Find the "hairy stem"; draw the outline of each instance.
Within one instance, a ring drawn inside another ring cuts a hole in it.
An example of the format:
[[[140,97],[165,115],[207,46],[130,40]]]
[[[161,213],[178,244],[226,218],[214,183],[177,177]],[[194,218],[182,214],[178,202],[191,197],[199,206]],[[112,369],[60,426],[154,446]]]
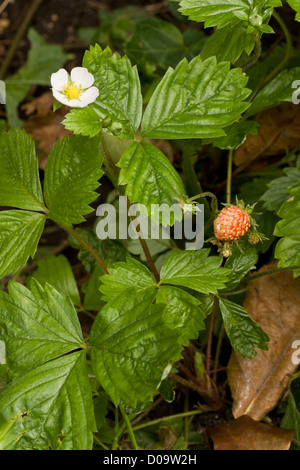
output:
[[[198,415],[203,413],[203,411],[201,410],[191,410],[193,411],[189,411],[173,415],[167,416],[160,418],[144,423],[137,426],[133,427],[133,431],[137,431],[145,428],[150,426],[154,426],[158,424],[165,423],[169,421],[181,418],[183,418]]]
[[[141,232],[139,224],[136,223],[136,217],[132,215],[130,215],[131,220],[134,222],[136,229],[139,234],[139,240],[142,247],[147,260],[149,266],[151,270],[151,271],[155,278],[157,283],[161,282],[160,281],[160,276],[155,265],[152,257],[146,242]],[[130,203],[129,206],[130,208]]]
[[[215,296],[214,300],[210,321],[208,335],[208,340],[206,354],[206,374],[209,375],[210,369],[211,350],[212,344],[213,331],[215,316],[217,304],[217,299]]]
[[[224,338],[225,330],[224,324],[222,324],[220,329],[217,343],[214,361],[213,368],[214,369],[213,376],[213,380],[216,385],[217,379],[217,373],[219,369],[218,368],[220,355],[222,344]]]
[[[118,182],[119,175],[119,171],[114,162],[103,138],[102,139],[101,145],[100,149],[104,159],[105,168],[106,168],[108,176],[114,186],[120,193],[124,195],[125,193],[124,189],[119,187]],[[155,265],[152,257],[144,237],[140,231],[138,226],[136,223],[136,228],[139,233],[139,240],[147,260],[149,267],[157,282],[160,282],[160,277]],[[135,222],[136,217],[131,215],[132,222]],[[128,208],[131,206],[128,200]]]
[[[230,204],[231,202],[231,192],[232,176],[232,172],[233,154],[233,149],[230,149],[228,156],[227,176],[226,191],[226,203]]]
[[[291,36],[287,27],[282,19],[276,10],[274,8],[273,13],[273,15],[276,20],[282,29],[285,37],[287,46],[287,50],[284,58],[282,62],[269,73],[265,79],[256,92],[256,94],[270,82],[283,68],[290,58],[291,57],[292,49],[292,41]]]
[[[254,52],[251,57],[242,67],[243,71],[244,71],[254,66],[259,59],[261,54],[261,41],[259,37],[257,35],[255,38],[255,47]]]
[[[111,450],[99,439],[98,438],[94,433],[94,439],[98,445],[99,445],[105,450]]]
[[[138,447],[134,433],[134,432],[127,414],[125,410],[123,405],[120,405],[120,410],[124,419],[124,421],[126,424],[128,432],[129,435],[134,449],[138,451]]]
[[[217,214],[218,210],[218,201],[216,195],[210,192],[205,192],[193,197],[188,200],[192,201],[201,197],[211,197],[212,200],[211,205],[210,217],[209,218],[205,223],[204,228],[204,234],[210,226],[214,220]]]
[[[243,279],[242,282],[249,282],[253,280],[264,276],[269,275],[280,272],[288,271],[298,269],[300,269],[300,268],[299,264],[298,266],[285,267],[281,268],[277,268],[263,272],[252,275]]]
[[[74,238],[91,254],[96,261],[103,269],[106,273],[108,273],[108,269],[106,265],[103,260],[102,260],[98,254],[87,241],[83,239],[73,228],[62,225],[63,228]]]

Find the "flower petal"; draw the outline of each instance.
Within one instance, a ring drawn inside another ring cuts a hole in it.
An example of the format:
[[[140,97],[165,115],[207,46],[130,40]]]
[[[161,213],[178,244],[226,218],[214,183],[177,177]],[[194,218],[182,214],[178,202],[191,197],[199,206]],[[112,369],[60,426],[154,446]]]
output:
[[[99,95],[99,91],[97,87],[93,86],[82,93],[80,97],[80,102],[81,100],[82,106],[80,107],[84,107],[92,103],[96,100]]]
[[[52,92],[55,99],[61,103],[65,105],[70,106],[70,102],[66,96],[60,92],[54,89],[53,88]]]
[[[66,70],[62,68],[57,72],[56,73],[52,73],[51,78],[51,83],[53,90],[62,91],[65,85],[66,86],[68,82],[68,74]]]
[[[88,103],[84,102],[83,102],[78,99],[69,100],[64,94],[55,90],[53,90],[53,95],[57,101],[67,106],[77,108],[81,108],[87,106]]]
[[[81,84],[83,89],[84,89],[88,88],[92,86],[94,82],[94,76],[90,73],[89,73],[87,69],[83,67],[76,67],[72,69],[71,74],[71,80],[74,81],[77,86]]]
[[[81,108],[85,107],[91,103],[95,101],[99,94],[99,91],[97,87],[92,87],[82,93],[80,97],[80,99],[76,99],[70,100],[62,93],[54,89],[52,90],[54,98],[61,103],[70,107]]]

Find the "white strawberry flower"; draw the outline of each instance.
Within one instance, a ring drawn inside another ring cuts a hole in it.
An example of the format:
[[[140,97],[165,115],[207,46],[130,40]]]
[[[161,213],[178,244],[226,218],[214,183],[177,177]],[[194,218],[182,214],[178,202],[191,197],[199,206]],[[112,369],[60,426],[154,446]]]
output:
[[[94,102],[99,95],[99,91],[96,86],[92,86],[94,83],[94,77],[85,67],[74,67],[69,76],[68,72],[62,68],[57,72],[52,74],[51,77],[52,93],[56,100],[65,105],[77,108],[82,108]]]

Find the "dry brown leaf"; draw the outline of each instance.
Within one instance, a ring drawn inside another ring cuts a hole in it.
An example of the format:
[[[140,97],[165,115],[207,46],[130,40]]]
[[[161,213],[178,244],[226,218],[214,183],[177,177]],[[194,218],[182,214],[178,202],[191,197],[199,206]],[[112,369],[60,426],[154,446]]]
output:
[[[32,117],[30,118],[35,118],[47,116],[52,110],[54,102],[55,101],[52,92],[45,92],[40,96],[32,101],[24,104],[20,107],[25,113],[26,115]]]
[[[257,135],[248,135],[244,143],[235,151],[234,158],[235,165],[240,166],[250,165],[255,160],[271,156],[284,155],[286,150],[292,150],[300,145],[300,135],[299,131],[300,125],[300,107],[291,103],[284,103],[274,108],[259,113],[254,120],[260,124]]]
[[[228,365],[228,380],[234,401],[233,414],[235,418],[246,414],[257,420],[261,420],[277,403],[287,385],[289,379],[297,367],[292,361],[292,355],[295,351],[292,347],[293,340],[300,340],[300,278],[293,279],[292,272],[287,271],[264,276],[253,280],[250,284],[244,304],[245,308],[253,320],[257,322],[270,337],[269,347],[268,351],[257,350],[257,355],[250,360],[243,358],[234,351]],[[258,272],[262,272],[276,267],[276,263],[261,268]]]
[[[289,450],[293,437],[293,432],[270,425],[252,420],[249,416],[244,416],[224,424],[217,426],[208,430],[210,436],[214,444],[214,450]]]
[[[29,118],[25,123],[23,128],[32,135],[33,139],[38,142],[38,147],[42,154],[39,159],[39,165],[41,169],[44,169],[51,149],[53,147],[57,140],[61,140],[65,135],[69,135],[72,133],[66,130],[64,126],[61,123],[64,118],[67,111],[67,107],[63,106],[53,113],[53,107],[54,99],[51,92],[47,92],[31,102],[25,104],[21,107]]]

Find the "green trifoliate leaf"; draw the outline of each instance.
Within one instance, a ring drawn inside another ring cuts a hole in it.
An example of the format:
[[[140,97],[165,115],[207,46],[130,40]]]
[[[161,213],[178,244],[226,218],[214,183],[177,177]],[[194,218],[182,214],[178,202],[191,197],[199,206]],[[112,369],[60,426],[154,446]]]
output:
[[[80,297],[77,286],[71,266],[67,258],[63,255],[56,256],[50,255],[44,261],[43,259],[38,261],[38,267],[33,276],[43,287],[47,283],[51,284],[54,287],[60,292],[65,295],[69,295],[73,303],[78,306],[80,305]]]
[[[161,270],[161,283],[177,285],[187,287],[196,291],[207,294],[212,293],[217,293],[218,289],[224,288],[225,284],[228,279],[227,275],[230,270],[220,267],[222,263],[222,258],[217,256],[208,256],[210,249],[203,249],[196,251],[192,250],[188,250],[181,252],[173,252],[166,260]]]
[[[278,267],[290,267],[300,265],[300,184],[298,183],[288,190],[292,197],[282,205],[278,213],[279,217],[282,219],[276,224],[274,232],[275,236],[282,237],[277,243],[275,251],[275,257],[279,260]],[[294,275],[296,276],[300,275],[300,269],[294,270]]]
[[[269,188],[260,198],[264,203],[263,207],[271,211],[277,212],[280,208],[282,204],[290,198],[290,195],[287,189],[292,186],[299,181],[300,175],[299,168],[286,168],[282,171],[285,173],[285,176],[281,176],[271,181],[268,185]]]
[[[18,379],[1,394],[0,401],[0,449],[9,450],[91,450],[93,441],[92,432],[96,430],[95,425],[91,392],[86,367],[85,355],[82,351],[71,354],[49,362],[29,372]]]
[[[76,134],[79,134],[85,136],[93,137],[99,134],[102,130],[102,126],[100,121],[99,116],[93,108],[88,106],[81,109],[72,109],[67,115],[63,122],[66,128],[67,129],[72,131]]]
[[[65,137],[62,141],[58,141],[51,151],[45,170],[44,196],[46,204],[49,210],[49,217],[60,224],[68,226],[84,221],[83,215],[90,213],[93,209],[88,205],[99,196],[94,190],[99,186],[98,181],[103,173],[101,170],[102,160],[100,156],[99,143],[99,139],[95,137],[91,139],[84,137],[74,135],[70,137]]]
[[[296,11],[296,20],[299,21],[300,21],[300,0],[287,0],[289,5]]]
[[[28,38],[31,44],[26,64],[17,71],[14,75],[9,77],[5,80],[6,90],[6,107],[8,123],[11,127],[23,125],[18,115],[18,105],[24,100],[32,85],[39,85],[49,87],[49,78],[52,72],[57,70],[62,67],[64,63],[68,61],[68,55],[64,54],[62,46],[58,44],[48,44],[38,32],[31,28],[28,33]]]
[[[292,100],[292,96],[295,90],[292,86],[295,81],[299,80],[300,72],[300,67],[284,70],[280,73],[257,94],[253,101],[251,106],[245,115],[248,117],[258,113],[259,112],[277,105],[284,101],[290,102]]]
[[[201,52],[202,61],[211,56],[216,56],[218,62],[227,61],[234,63],[236,62],[244,51],[249,55],[254,48],[255,40],[253,36],[247,34],[245,26],[239,24],[233,27],[227,26],[215,31],[215,33],[208,38]]]
[[[17,129],[11,129],[10,131],[1,133],[0,146],[1,186],[0,184],[0,206],[8,206],[35,211],[45,211],[38,171],[38,161],[35,150],[35,144],[32,138],[24,131]]]
[[[171,328],[178,328],[181,335],[178,342],[182,345],[188,345],[191,340],[197,338],[200,330],[206,329],[203,321],[205,317],[205,315],[201,308],[201,302],[190,294],[180,289],[170,286],[161,286],[156,297],[156,303],[162,303],[167,305],[167,308],[164,310],[163,317],[167,323],[169,323]]]
[[[169,220],[169,210],[166,211],[166,221],[164,218],[164,211],[160,214],[152,210],[155,204],[166,204],[168,207],[176,204],[176,199],[182,198],[185,192],[180,178],[175,170],[165,155],[156,147],[153,144],[133,142],[126,150],[118,164],[121,169],[119,177],[119,184],[122,185],[126,184],[126,194],[132,203],[139,203],[145,205],[150,216],[152,211],[152,217],[156,222],[160,222],[164,225],[172,224],[173,222]],[[181,211],[178,205],[178,216],[174,215],[175,218],[181,219]]]
[[[238,286],[242,278],[251,270],[256,268],[255,264],[257,263],[258,257],[257,250],[249,245],[249,243],[239,243],[239,248],[234,244],[232,250],[232,255],[226,260],[225,267],[228,269],[230,269],[229,280],[226,284],[226,290],[231,290]]]
[[[219,303],[224,323],[225,329],[232,346],[242,357],[250,359],[257,354],[254,348],[259,348],[265,350],[269,349],[266,343],[269,340],[268,335],[263,331],[259,325],[252,320],[245,309],[241,306],[225,299],[219,299]]]
[[[125,50],[131,60],[138,65],[138,69],[149,75],[153,75],[157,68],[167,69],[169,66],[174,67],[185,57],[192,59],[201,49],[206,37],[203,32],[195,31],[193,39],[193,46],[199,49],[191,55],[189,48],[185,42],[185,37],[176,26],[169,22],[156,18],[151,18],[137,23],[134,34],[126,45]],[[187,40],[190,38],[187,35]]]
[[[124,290],[131,286],[134,286],[138,292],[156,284],[155,280],[153,276],[146,266],[132,258],[127,257],[126,262],[119,262],[114,264],[112,269],[109,269],[109,273],[101,277],[102,284],[99,290],[104,294],[103,299],[107,301],[111,300],[120,294]]]
[[[120,138],[132,138],[137,130],[140,124],[142,112],[142,98],[138,73],[136,67],[132,67],[130,61],[126,56],[122,58],[116,53],[112,55],[112,51],[107,47],[103,52],[99,45],[97,45],[86,52],[84,57],[83,64],[94,77],[95,81],[94,85],[99,89],[99,96],[91,107],[96,112],[103,127],[109,132],[113,134],[117,133]]]
[[[226,135],[223,129],[239,119],[241,114],[248,108],[249,104],[243,101],[251,92],[246,88],[247,76],[239,69],[230,69],[230,62],[222,62],[218,64],[215,57],[209,58],[203,62],[199,56],[188,63],[185,58],[174,70],[170,67],[154,92],[146,108],[143,119],[141,132],[144,137],[168,139],[178,139],[220,137]]]
[[[160,304],[152,305],[157,290],[151,287],[142,291],[137,296],[135,287],[125,290],[105,306],[98,315],[91,331],[90,340],[92,347],[91,351],[93,368],[100,383],[116,405],[122,402],[131,407],[136,407],[138,401],[145,403],[152,399],[166,373],[166,369],[170,363],[179,359],[181,348],[177,341],[180,334],[177,330],[170,330],[162,317],[162,313],[165,307]]]
[[[25,265],[29,257],[33,258],[37,248],[38,243],[42,234],[46,218],[44,215],[20,210],[0,211],[0,278],[13,272],[13,274]]]
[[[179,11],[183,14],[188,16],[192,20],[201,22],[205,20],[205,27],[217,26],[221,28],[228,25],[234,26],[239,23],[240,20],[244,20],[247,24],[251,25],[254,29],[262,25],[263,20],[268,20],[270,13],[267,7],[272,6],[280,6],[282,1],[278,0],[208,0],[181,0]]]
[[[44,289],[37,281],[32,280],[30,290],[18,283],[13,282],[9,283],[9,295],[0,291],[0,337],[5,341],[7,362],[13,373],[19,373],[31,369],[59,356],[81,347],[83,343],[82,335],[76,312],[71,301],[63,296],[47,283]]]

